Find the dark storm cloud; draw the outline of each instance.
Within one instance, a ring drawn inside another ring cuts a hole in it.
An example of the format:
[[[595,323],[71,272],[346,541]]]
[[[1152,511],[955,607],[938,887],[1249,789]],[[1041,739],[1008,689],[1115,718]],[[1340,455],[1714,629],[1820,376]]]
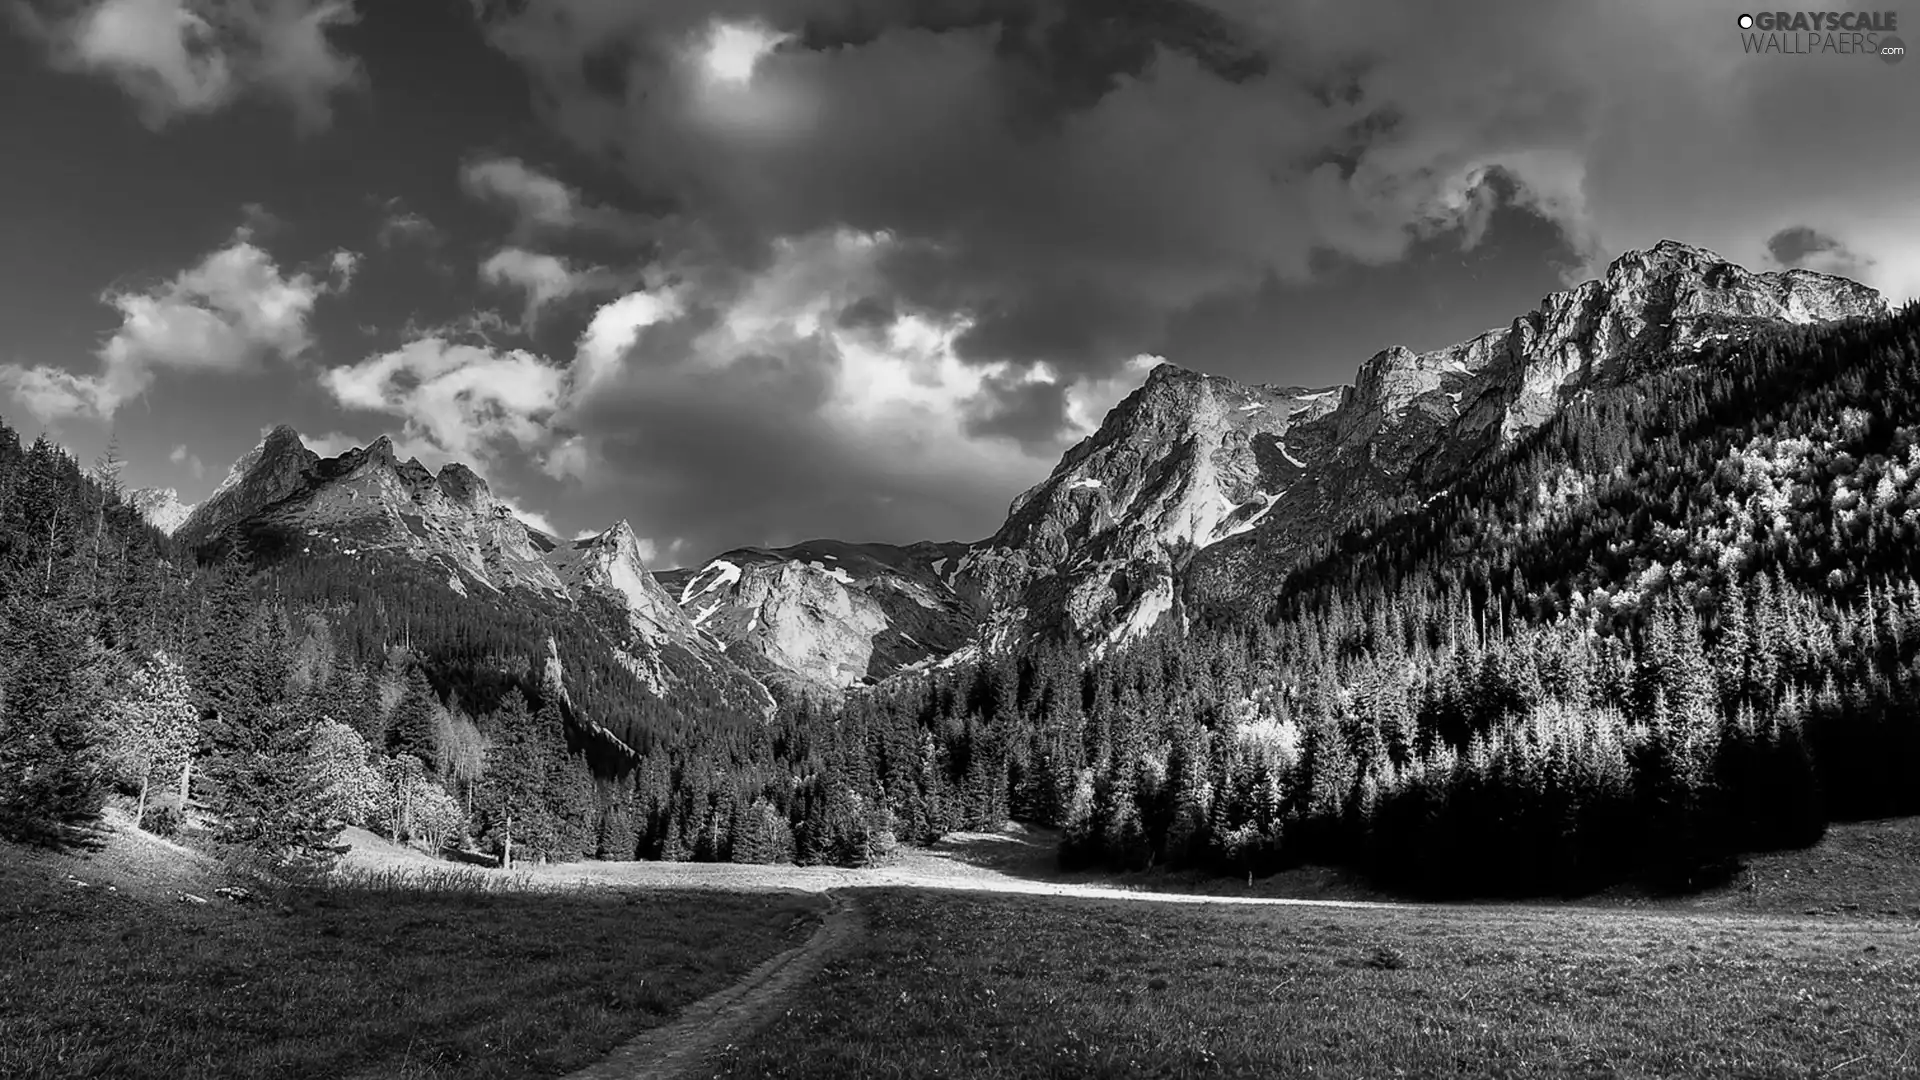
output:
[[[849,329],[879,330],[890,326],[898,316],[898,309],[888,298],[867,295],[844,308],[836,319],[841,327]]]
[[[1204,5],[1170,0],[1120,3],[806,3],[765,8],[771,24],[796,36],[761,64],[762,86],[725,97],[673,68],[675,48],[695,37],[708,18],[761,15],[752,4],[629,6],[576,1],[532,10],[496,25],[495,41],[527,63],[559,126],[582,145],[619,155],[642,199],[665,198],[739,263],[772,238],[837,226],[886,231],[938,251],[919,266],[901,261],[900,299],[978,321],[963,350],[970,360],[1036,362],[1097,374],[1152,346],[1167,312],[1217,289],[1253,283],[1270,268],[1297,275],[1313,227],[1289,169],[1326,132],[1319,118],[1305,120],[1308,91],[1267,73],[1264,54],[1236,38],[1233,23]],[[609,76],[610,57],[626,63],[620,79]]]
[[[1035,456],[1058,455],[1064,448],[1059,436],[1069,425],[1068,408],[1063,386],[1057,383],[1019,382],[1002,377],[992,377],[985,382],[983,395],[970,404],[965,422],[965,431],[973,436],[1009,438]]]
[[[963,358],[980,361],[1007,360],[1045,360],[1055,369],[1073,375],[1103,371],[1113,366],[1117,358],[1136,352],[1140,341],[1154,341],[1160,329],[1150,302],[1146,298],[1084,282],[1041,282],[1033,291],[1002,300],[992,300],[973,313],[976,320],[955,342],[956,353]]]
[[[1782,266],[1795,267],[1852,277],[1862,277],[1871,264],[1834,238],[1808,226],[1797,225],[1782,229],[1768,239],[1767,248],[1770,255]]]
[[[946,469],[926,470],[915,458],[912,431],[897,432],[885,447],[851,440],[823,408],[833,389],[820,375],[832,366],[804,348],[785,355],[745,352],[724,368],[662,365],[660,358],[669,348],[649,349],[655,365],[618,390],[597,397],[569,419],[573,425],[593,433],[597,457],[616,464],[622,510],[664,546],[677,543],[684,563],[742,544],[783,544],[820,536],[907,541],[918,538],[971,539],[1004,513],[1012,485],[1005,475],[974,473],[958,461]]]

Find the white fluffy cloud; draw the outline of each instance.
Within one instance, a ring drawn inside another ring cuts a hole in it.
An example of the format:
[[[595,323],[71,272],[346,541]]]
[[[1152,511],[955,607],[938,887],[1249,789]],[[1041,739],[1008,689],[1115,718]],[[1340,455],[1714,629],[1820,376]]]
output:
[[[335,48],[330,32],[358,19],[352,0],[85,0],[49,16],[29,7],[27,19],[49,46],[55,63],[67,69],[95,72],[112,78],[134,99],[145,121],[156,129],[181,116],[212,113],[253,91],[282,99],[308,127],[322,126],[330,120],[333,97],[362,79],[358,63]]]
[[[321,375],[322,385],[343,409],[379,413],[402,419],[404,437],[422,441],[449,458],[472,463],[489,461],[501,446],[536,447],[546,440],[546,422],[561,401],[565,372],[528,352],[454,343],[430,336],[353,365],[334,368]]]
[[[463,189],[475,199],[507,206],[514,212],[516,236],[524,237],[586,229],[613,238],[640,238],[649,231],[644,221],[617,209],[592,202],[580,190],[514,157],[472,159],[462,167],[460,177]]]
[[[146,391],[164,369],[185,373],[250,371],[272,358],[295,359],[310,347],[308,321],[318,299],[345,286],[354,261],[349,252],[333,257],[333,282],[306,272],[286,274],[243,228],[228,245],[206,256],[199,264],[147,290],[109,293],[103,299],[120,311],[121,325],[98,352],[101,369],[97,374],[79,374],[49,366],[0,365],[0,386],[43,422],[65,417],[111,417],[124,403]]]
[[[181,444],[175,446],[169,455],[169,460],[176,465],[181,465],[185,467],[193,479],[199,480],[204,478],[206,471],[204,463],[197,455],[192,453],[186,445]]]
[[[647,328],[680,317],[684,312],[677,297],[669,292],[658,293],[641,291],[628,294],[602,306],[594,315],[577,346],[572,379],[576,395],[589,391],[616,370]]]
[[[531,251],[511,245],[499,250],[482,262],[479,268],[481,279],[493,285],[515,289],[524,295],[523,326],[532,326],[546,306],[574,295],[617,288],[621,279],[603,267],[578,268],[565,257]]]

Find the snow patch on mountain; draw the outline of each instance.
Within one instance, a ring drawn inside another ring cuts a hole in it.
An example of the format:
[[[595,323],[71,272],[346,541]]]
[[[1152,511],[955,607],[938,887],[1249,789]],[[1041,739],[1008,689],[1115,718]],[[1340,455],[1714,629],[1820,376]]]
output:
[[[678,601],[683,605],[689,603],[693,597],[735,584],[741,578],[741,567],[724,559],[715,559],[707,564],[700,573],[688,581]]]
[[[1270,513],[1278,502],[1286,493],[1284,489],[1271,495],[1257,493],[1264,502],[1261,508],[1243,520],[1215,534],[1203,547],[1208,547],[1225,540],[1252,531]]]

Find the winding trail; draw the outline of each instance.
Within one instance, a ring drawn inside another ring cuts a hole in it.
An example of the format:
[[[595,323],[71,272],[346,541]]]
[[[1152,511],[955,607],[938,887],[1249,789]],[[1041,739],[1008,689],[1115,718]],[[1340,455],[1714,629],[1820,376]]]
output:
[[[846,895],[828,891],[830,905],[819,928],[804,943],[765,960],[739,982],[690,1005],[671,1023],[645,1032],[617,1048],[599,1062],[567,1075],[563,1080],[666,1080],[684,1075],[714,1051],[740,1041],[777,1015],[788,995],[812,978],[830,955],[851,943],[860,934],[861,914]]]

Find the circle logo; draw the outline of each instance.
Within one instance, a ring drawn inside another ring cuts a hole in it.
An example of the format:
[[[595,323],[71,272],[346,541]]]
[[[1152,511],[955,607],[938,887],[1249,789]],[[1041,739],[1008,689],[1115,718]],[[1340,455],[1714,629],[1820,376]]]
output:
[[[1738,25],[1742,30],[1752,29],[1755,21],[1751,14],[1741,14],[1738,18]]]
[[[1903,42],[1899,37],[1888,35],[1879,38],[1880,57],[1886,64],[1895,64],[1903,59],[1906,51]]]

